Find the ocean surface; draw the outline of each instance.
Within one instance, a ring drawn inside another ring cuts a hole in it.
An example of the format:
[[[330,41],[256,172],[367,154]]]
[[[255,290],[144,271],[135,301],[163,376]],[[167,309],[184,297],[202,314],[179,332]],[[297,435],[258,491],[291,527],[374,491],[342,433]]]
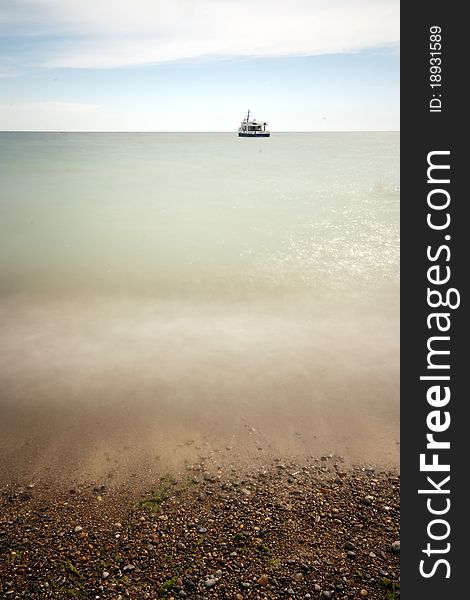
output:
[[[176,460],[197,446],[219,454],[228,446],[241,454],[337,452],[358,460],[398,462],[399,405],[399,133],[274,133],[270,139],[244,139],[228,133],[10,133],[0,132],[0,307],[2,322],[0,381],[3,449],[14,464],[24,458],[21,468],[33,473],[58,469],[68,460],[75,469],[105,469],[112,455],[128,466],[147,456]]]

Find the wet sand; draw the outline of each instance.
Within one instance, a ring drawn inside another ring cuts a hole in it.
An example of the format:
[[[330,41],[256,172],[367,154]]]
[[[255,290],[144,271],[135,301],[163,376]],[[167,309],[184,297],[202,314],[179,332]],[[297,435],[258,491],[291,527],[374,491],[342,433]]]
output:
[[[202,453],[226,464],[245,464],[271,456],[291,457],[336,453],[355,463],[372,462],[397,467],[399,454],[399,405],[398,324],[395,308],[381,305],[379,317],[372,303],[339,310],[333,305],[303,305],[299,300],[224,304],[122,299],[26,301],[16,297],[2,303],[3,332],[1,346],[0,447],[4,460],[0,468],[0,481],[26,483],[48,476],[58,478],[106,476],[126,478],[130,472],[156,471],[181,467],[185,460],[196,460]]]

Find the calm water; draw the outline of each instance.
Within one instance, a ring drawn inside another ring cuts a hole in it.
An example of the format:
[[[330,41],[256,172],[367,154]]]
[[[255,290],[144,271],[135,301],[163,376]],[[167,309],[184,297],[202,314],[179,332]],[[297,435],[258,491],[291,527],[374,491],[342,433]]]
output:
[[[318,293],[334,284],[347,292],[369,281],[397,280],[398,268],[398,194],[399,178],[398,133],[278,134],[267,140],[245,140],[229,134],[1,134],[0,138],[1,220],[1,292],[8,293],[40,291],[47,294],[68,291],[86,291],[165,294],[182,293],[246,295],[251,292],[281,293],[292,288],[314,288]]]
[[[274,134],[269,140],[238,139],[234,134],[0,133],[0,303],[4,333],[0,348],[3,361],[0,378],[8,431],[13,439],[30,436],[38,442],[32,464],[36,465],[62,452],[73,435],[90,434],[90,461],[103,452],[89,422],[97,423],[96,407],[111,407],[116,417],[99,443],[111,445],[116,434],[154,441],[172,422],[174,440],[200,436],[233,437],[247,420],[256,423],[273,449],[298,451],[332,449],[358,455],[372,452],[395,461],[398,432],[399,133],[332,133]],[[68,423],[63,442],[53,439],[57,423]],[[95,407],[88,422],[84,405]],[[35,439],[39,421],[43,437]]]

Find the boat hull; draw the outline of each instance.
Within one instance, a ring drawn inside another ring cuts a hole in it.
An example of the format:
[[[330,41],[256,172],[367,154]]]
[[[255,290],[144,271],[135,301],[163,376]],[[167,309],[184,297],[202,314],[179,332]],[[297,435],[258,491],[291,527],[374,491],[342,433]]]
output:
[[[270,133],[266,132],[256,133],[256,134],[240,132],[238,134],[239,137],[253,138],[266,137],[270,137]]]

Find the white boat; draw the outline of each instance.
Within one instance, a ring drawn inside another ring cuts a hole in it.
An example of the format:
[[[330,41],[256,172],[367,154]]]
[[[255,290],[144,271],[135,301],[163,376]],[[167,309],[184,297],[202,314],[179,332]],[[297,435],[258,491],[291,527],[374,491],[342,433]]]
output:
[[[261,122],[254,119],[250,119],[250,111],[249,109],[246,118],[242,121],[240,126],[238,129],[238,136],[241,137],[257,138],[260,137],[270,137],[270,132],[266,128],[268,122]]]

